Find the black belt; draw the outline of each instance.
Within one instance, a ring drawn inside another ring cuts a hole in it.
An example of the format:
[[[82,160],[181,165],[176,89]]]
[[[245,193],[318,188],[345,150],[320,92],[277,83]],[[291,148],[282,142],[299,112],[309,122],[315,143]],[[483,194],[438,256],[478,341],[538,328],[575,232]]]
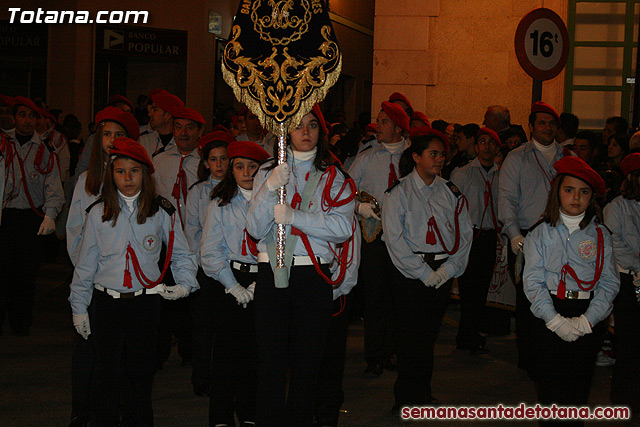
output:
[[[487,236],[496,235],[497,233],[498,232],[494,229],[485,229],[474,226],[473,229],[473,235],[483,236]]]
[[[436,270],[438,268],[448,260],[448,256],[442,258],[438,257],[438,260],[434,259],[439,255],[446,255],[445,252],[434,253],[430,253],[414,252],[416,254],[420,256],[425,263],[429,265],[432,270]]]

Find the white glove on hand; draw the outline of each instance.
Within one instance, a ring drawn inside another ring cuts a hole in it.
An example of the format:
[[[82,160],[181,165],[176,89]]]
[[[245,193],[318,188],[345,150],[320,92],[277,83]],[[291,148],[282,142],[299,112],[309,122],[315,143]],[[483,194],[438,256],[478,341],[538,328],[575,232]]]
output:
[[[578,330],[581,336],[592,332],[590,323],[584,315],[568,319],[574,328]]]
[[[246,308],[248,303],[253,299],[253,294],[249,292],[246,288],[239,284],[238,284],[233,287],[226,292],[230,293],[236,298],[238,305],[242,304],[243,308]]]
[[[274,207],[274,220],[276,224],[287,225],[293,223],[295,210],[288,204],[276,204]]]
[[[437,289],[443,285],[449,278],[449,276],[445,269],[441,266],[436,270],[431,272],[424,281],[425,286],[430,287],[434,287]]]
[[[358,210],[358,214],[359,214],[364,218],[375,218],[375,219],[380,221],[381,220],[379,216],[375,214],[374,209],[374,205],[371,203],[360,203],[357,210]]]
[[[54,219],[51,218],[47,216],[45,216],[41,224],[37,233],[37,235],[48,235],[52,233],[55,229],[56,228]]]
[[[511,248],[514,254],[518,254],[523,248],[524,240],[525,242],[525,237],[521,235],[519,235],[511,239]]]
[[[256,282],[252,282],[247,288],[247,290],[250,294],[251,296],[251,300],[255,299],[254,298],[254,294],[255,290]]]
[[[569,320],[559,314],[557,314],[552,320],[546,323],[547,328],[558,335],[562,339],[565,341],[570,342],[577,340],[582,334],[573,326]]]
[[[267,189],[270,191],[276,191],[280,187],[286,185],[289,181],[290,169],[288,163],[284,163],[279,165],[274,168],[269,176],[266,181]]]
[[[88,314],[77,315],[73,314],[72,317],[73,324],[76,330],[82,337],[85,341],[91,333],[90,324]]]
[[[163,287],[157,292],[161,297],[167,300],[176,300],[185,297],[189,295],[189,291],[183,286],[178,284],[173,286],[167,286],[163,284],[157,285]]]

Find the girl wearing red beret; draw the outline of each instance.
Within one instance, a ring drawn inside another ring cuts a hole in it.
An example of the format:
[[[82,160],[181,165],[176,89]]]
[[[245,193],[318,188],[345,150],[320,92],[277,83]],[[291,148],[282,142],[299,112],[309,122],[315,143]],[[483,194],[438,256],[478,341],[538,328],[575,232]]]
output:
[[[629,406],[633,414],[637,414],[640,409],[640,332],[640,299],[639,295],[640,283],[640,153],[634,153],[625,157],[620,164],[624,177],[620,195],[608,204],[604,210],[605,222],[612,232],[614,252],[620,275],[620,292],[614,301],[614,309],[616,341],[616,362],[613,368],[611,395],[611,403]]]
[[[601,213],[594,195],[604,195],[605,185],[601,177],[581,159],[576,157],[564,157],[553,165],[558,173],[552,185],[542,220],[529,231],[524,244],[525,262],[523,277],[524,293],[531,302],[531,310],[537,319],[533,326],[535,375],[538,382],[538,401],[544,405],[583,406],[587,404],[596,355],[599,349],[606,326],[603,321],[612,310],[612,304],[620,285],[613,255],[613,247],[610,233],[602,223]]]

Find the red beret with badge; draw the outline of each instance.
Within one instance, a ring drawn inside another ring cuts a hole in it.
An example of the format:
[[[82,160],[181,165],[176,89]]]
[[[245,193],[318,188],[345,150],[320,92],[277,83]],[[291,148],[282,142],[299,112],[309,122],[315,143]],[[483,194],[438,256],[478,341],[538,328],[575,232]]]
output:
[[[566,156],[554,163],[554,167],[559,175],[569,175],[588,183],[597,195],[604,195],[606,192],[606,186],[602,177],[585,162],[582,158],[573,156]]]
[[[422,122],[425,126],[427,126],[431,127],[430,121],[424,113],[418,111],[414,111],[411,117],[411,121],[418,121]]]
[[[119,137],[114,140],[113,143],[110,154],[112,160],[118,156],[126,156],[140,163],[148,166],[152,175],[155,170],[152,162],[146,150],[139,142],[127,137]]]
[[[401,93],[397,92],[396,92],[392,94],[391,94],[388,100],[390,102],[396,101],[400,101],[406,104],[411,112],[412,114],[414,110],[410,102],[406,96]]]
[[[500,139],[498,135],[495,131],[491,129],[486,127],[482,127],[482,128],[478,130],[476,137],[478,138],[482,135],[486,135],[488,136],[495,141],[497,146],[500,147],[502,144]]]
[[[634,172],[640,170],[640,153],[633,153],[626,156],[620,163],[620,167],[625,177],[629,174]]]
[[[549,105],[542,101],[538,101],[531,105],[531,113],[535,113],[539,112],[549,114],[553,116],[556,120],[556,125],[560,127],[560,117],[558,113]]]
[[[387,101],[383,101],[381,105],[382,110],[383,110],[394,124],[398,126],[404,131],[408,131],[410,127],[410,123],[409,118],[404,110],[398,105]]]
[[[172,115],[176,112],[179,108],[184,107],[184,102],[178,97],[170,93],[165,90],[160,90],[151,97],[153,104],[159,108]]]
[[[413,142],[413,139],[422,136],[435,136],[441,139],[444,143],[445,147],[445,151],[449,151],[449,140],[447,136],[441,132],[428,126],[422,126],[416,127],[411,129],[409,135],[410,138]]]
[[[96,126],[105,121],[112,121],[120,125],[126,130],[128,137],[137,140],[139,137],[140,130],[138,122],[132,114],[124,111],[119,108],[111,106],[108,106],[96,114],[95,120]]]
[[[39,109],[31,99],[21,96],[17,96],[13,98],[13,106],[17,106],[22,105],[32,110],[38,115],[40,114]]]
[[[186,107],[179,107],[175,112],[175,114],[171,113],[175,119],[185,119],[194,121],[203,125],[206,123],[205,120],[200,113],[193,109]]]
[[[270,158],[270,155],[260,146],[254,142],[250,141],[233,141],[228,145],[227,149],[229,160],[238,157],[247,158],[255,161],[261,163]]]
[[[198,147],[201,151],[207,144],[214,141],[218,141],[225,142],[227,145],[231,143],[236,141],[236,138],[227,132],[223,131],[213,131],[201,137],[198,142]]]

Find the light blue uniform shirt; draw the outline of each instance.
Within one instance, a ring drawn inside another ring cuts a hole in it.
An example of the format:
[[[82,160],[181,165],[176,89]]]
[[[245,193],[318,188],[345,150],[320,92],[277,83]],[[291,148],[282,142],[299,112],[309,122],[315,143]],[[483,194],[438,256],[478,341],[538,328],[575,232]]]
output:
[[[222,207],[218,205],[219,199],[215,199],[208,204],[202,235],[201,252],[202,256],[201,263],[206,274],[223,284],[229,290],[238,283],[230,266],[230,261],[235,261],[247,264],[257,264],[257,256],[252,255],[248,245],[245,246],[246,255],[242,255],[244,232],[249,203],[239,190],[228,204]]]
[[[36,170],[34,163],[37,152],[43,144],[38,133],[34,132],[32,138],[22,146],[17,142],[14,131],[9,131],[7,134],[17,153],[14,157],[11,165],[7,165],[12,176],[11,184],[6,191],[14,191],[4,196],[10,198],[4,206],[5,208],[32,209],[24,189],[24,183],[17,155],[23,160],[26,183],[35,208],[41,208],[48,217],[55,219],[62,208],[64,201],[64,194],[57,162],[54,157],[52,170],[45,175]],[[42,159],[39,166],[44,169],[48,164],[53,154],[44,146]]]
[[[157,131],[153,130],[152,131],[139,137],[140,144],[144,147],[148,154],[151,159],[159,149],[163,148],[162,141]],[[175,138],[172,138],[163,150],[165,151],[172,147],[176,145]]]
[[[447,249],[452,250],[455,243],[455,227],[454,214],[458,199],[447,185],[447,181],[437,176],[431,185],[426,185],[415,169],[411,173],[402,179],[400,183],[386,193],[382,211],[382,223],[385,243],[393,263],[405,277],[424,281],[433,270],[415,253],[442,253],[444,249],[436,234],[436,245],[426,244],[426,238],[429,219],[433,216],[437,224]],[[459,246],[457,252],[449,257],[442,266],[451,278],[458,277],[464,273],[467,264],[473,237],[471,221],[466,206],[459,215]]]
[[[527,236],[524,244],[525,264],[523,274],[523,286],[525,294],[532,304],[531,310],[535,316],[547,322],[553,319],[557,313],[554,307],[549,291],[557,291],[562,269],[565,263],[572,267],[580,280],[591,281],[594,277],[597,255],[597,232],[595,223],[592,221],[584,230],[579,229],[570,234],[568,228],[563,224],[554,227],[547,223],[538,224]],[[608,316],[612,309],[612,303],[619,290],[620,285],[619,278],[613,255],[611,235],[604,226],[600,226],[604,239],[604,260],[603,269],[600,279],[593,288],[594,296],[584,315],[593,326]],[[566,273],[565,282],[567,290],[577,291],[581,290],[576,282],[570,275]]]
[[[91,152],[93,148],[95,137],[95,132],[88,136],[84,146],[83,150],[78,161],[75,171],[75,175],[78,176],[83,172],[88,170],[89,164],[90,162]]]
[[[314,254],[327,262],[331,262],[335,256],[329,246],[345,242],[352,235],[355,204],[354,200],[340,207],[334,207],[328,212],[324,212],[321,207],[322,194],[327,184],[328,173],[324,173],[310,200],[310,205],[306,212],[296,210],[293,225],[307,235]],[[265,170],[273,162],[267,162],[259,170],[254,179],[254,190],[250,204],[247,219],[247,231],[255,238],[261,240],[258,244],[258,252],[267,252],[266,243],[262,240],[270,233],[276,234],[273,209],[277,202],[277,190],[272,192],[268,190],[265,181],[273,170]],[[305,161],[293,160],[290,154],[287,160],[291,168],[290,180],[286,187],[287,195],[289,205],[297,189],[301,196],[305,185],[305,176],[312,166],[313,159]],[[345,180],[344,176],[340,171],[336,171],[335,179],[330,190],[330,196],[335,199]],[[309,256],[300,237],[293,252],[293,256]],[[347,197],[350,191],[348,186],[341,196],[341,200]],[[286,232],[288,236],[291,232],[291,225],[286,225]]]
[[[373,196],[382,207],[383,203],[384,193],[389,186],[389,181],[390,163],[393,163],[397,178],[400,178],[399,161],[403,151],[408,145],[408,140],[404,140],[404,148],[394,154],[390,153],[383,144],[379,143],[374,146],[359,153],[349,170],[349,174],[353,179],[359,192],[365,191]]]
[[[605,207],[604,212],[604,217],[606,225],[611,229],[615,257],[617,263],[620,268],[638,273],[640,270],[640,202],[623,198],[623,196],[618,196]]]
[[[173,189],[176,182],[182,155],[179,151],[176,145],[168,145],[166,150],[154,156],[152,160],[155,170],[153,175],[155,182],[157,194],[169,200],[178,210],[181,216],[183,222],[185,222],[188,215],[185,201],[181,192],[178,200],[172,196]],[[187,180],[187,189],[197,181],[197,172],[200,159],[196,149],[194,150],[185,157],[182,167],[185,171]]]
[[[477,158],[476,158],[464,166],[454,169],[451,175],[450,179],[467,198],[469,213],[473,226],[484,229],[496,229],[492,217],[492,206],[497,220],[498,210],[499,176],[499,171],[494,163],[488,174]],[[489,205],[485,206],[485,189],[488,189],[486,182],[488,182],[493,196],[493,206]]]
[[[358,274],[361,258],[361,243],[362,239],[359,222],[354,218],[356,226],[353,239],[353,245],[348,248],[347,261],[351,260],[351,263],[347,265],[344,277],[338,288],[333,290],[333,298],[334,300],[343,295],[347,295],[357,283],[358,279]],[[330,266],[332,274],[331,279],[335,281],[339,275],[339,262],[334,262]]]
[[[189,191],[187,198],[187,212],[184,231],[190,248],[192,252],[196,253],[199,264],[200,262],[200,253],[201,239],[208,206],[211,201],[210,197],[213,189],[220,181],[211,178],[195,184]]]
[[[124,201],[120,199],[121,212],[114,227],[112,221],[102,222],[104,204],[101,203],[93,207],[87,216],[84,228],[83,235],[71,285],[70,300],[73,314],[85,314],[93,293],[94,283],[121,293],[135,292],[143,288],[136,275],[131,260],[129,266],[132,282],[132,288],[123,287],[126,264],[127,245],[130,243],[137,256],[142,270],[148,279],[155,281],[160,277],[159,261],[162,242],[168,245],[172,219],[162,208],[142,225],[137,223],[137,204],[131,212]],[[176,283],[185,287],[188,291],[192,292],[199,288],[196,278],[197,266],[195,256],[191,252],[176,215],[175,221],[173,250],[171,258],[171,270]]]
[[[507,156],[502,165],[500,172],[499,198],[498,203],[498,216],[503,225],[503,232],[511,239],[521,234],[521,230],[530,229],[540,218],[546,205],[551,182],[556,174],[553,164],[563,156],[563,148],[555,141],[556,153],[551,165],[535,147],[532,140],[512,150]]]
[[[79,177],[76,183],[72,199],[69,210],[66,226],[66,230],[67,248],[69,256],[75,267],[77,261],[82,235],[83,226],[87,215],[85,210],[100,197],[100,194],[94,195],[87,193],[85,188],[87,176],[86,170]]]

